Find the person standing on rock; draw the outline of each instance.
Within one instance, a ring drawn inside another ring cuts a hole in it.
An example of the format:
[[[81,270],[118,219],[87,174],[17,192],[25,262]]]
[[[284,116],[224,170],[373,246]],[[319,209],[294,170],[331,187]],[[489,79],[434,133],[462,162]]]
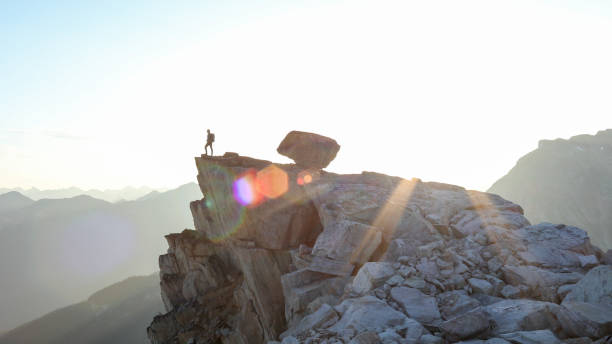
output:
[[[213,149],[212,145],[215,139],[215,137],[214,133],[211,133],[209,128],[208,130],[207,128],[207,141],[205,147],[205,154],[208,155],[207,148],[210,147],[211,151],[211,156],[213,156]]]

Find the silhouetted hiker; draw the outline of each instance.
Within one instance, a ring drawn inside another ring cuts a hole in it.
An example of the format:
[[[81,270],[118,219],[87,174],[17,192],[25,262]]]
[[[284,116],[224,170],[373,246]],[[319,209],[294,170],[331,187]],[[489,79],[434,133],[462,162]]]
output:
[[[213,154],[213,150],[212,143],[214,142],[215,138],[215,137],[214,133],[211,133],[209,128],[208,130],[207,128],[207,142],[205,146],[205,152],[207,156],[208,154],[207,149],[210,145],[211,153],[211,157]]]

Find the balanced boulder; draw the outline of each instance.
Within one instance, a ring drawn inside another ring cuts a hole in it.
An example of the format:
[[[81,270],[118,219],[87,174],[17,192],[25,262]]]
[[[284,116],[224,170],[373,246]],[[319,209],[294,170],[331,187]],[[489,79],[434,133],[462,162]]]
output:
[[[336,141],[330,138],[316,134],[298,131],[291,131],[283,140],[277,149],[277,152],[292,159],[297,164],[309,168],[321,169],[327,167],[331,161],[335,158],[340,147]]]

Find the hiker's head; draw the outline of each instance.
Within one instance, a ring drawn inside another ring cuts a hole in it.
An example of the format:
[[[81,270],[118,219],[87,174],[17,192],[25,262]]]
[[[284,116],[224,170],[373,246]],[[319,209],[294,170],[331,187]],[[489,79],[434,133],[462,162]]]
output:
[[[207,129],[207,133],[210,133],[210,129]]]

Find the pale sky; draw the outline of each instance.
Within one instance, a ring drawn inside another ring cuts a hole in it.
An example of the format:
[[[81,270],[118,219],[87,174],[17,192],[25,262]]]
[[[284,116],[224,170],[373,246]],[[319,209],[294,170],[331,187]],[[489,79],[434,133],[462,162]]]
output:
[[[115,188],[127,186],[173,187],[196,179],[193,157],[202,153],[207,127],[216,134],[215,153],[228,151],[278,162],[291,161],[275,153],[278,145],[289,130],[311,131],[335,138],[342,148],[327,170],[353,174],[365,170],[412,178],[456,184],[483,191],[510,170],[521,156],[536,148],[539,139],[555,139],[612,128],[612,1],[568,1],[383,1],[142,1],[71,1],[0,1],[0,187],[24,187],[53,188],[73,186],[85,188]]]

